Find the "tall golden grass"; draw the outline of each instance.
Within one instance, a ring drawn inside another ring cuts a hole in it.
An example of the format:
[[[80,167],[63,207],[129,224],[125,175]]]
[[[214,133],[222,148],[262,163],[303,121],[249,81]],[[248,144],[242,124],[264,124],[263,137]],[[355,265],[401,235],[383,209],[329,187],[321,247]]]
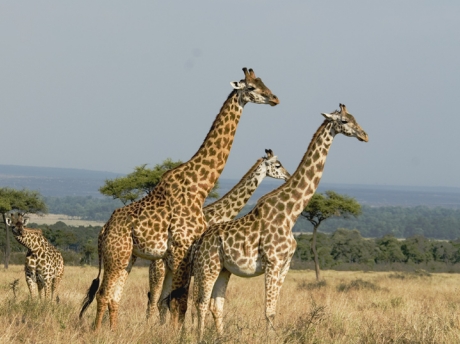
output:
[[[455,274],[429,274],[422,271],[414,273],[323,271],[324,282],[314,283],[314,271],[294,271],[290,270],[282,289],[275,321],[275,332],[268,338],[274,343],[460,343],[459,313],[460,309],[460,276]],[[24,279],[23,266],[14,265],[0,273],[0,343],[195,343],[194,326],[188,311],[184,332],[175,334],[169,326],[160,326],[153,320],[148,324],[145,318],[148,283],[148,269],[143,267],[135,267],[128,278],[120,308],[119,327],[116,331],[109,331],[108,319],[104,320],[103,329],[97,334],[91,331],[95,315],[96,301],[92,304],[80,323],[78,316],[81,302],[88,287],[97,274],[97,269],[93,267],[67,267],[59,293],[60,303],[43,303],[29,300],[29,293]],[[264,277],[244,279],[233,276],[230,280],[225,308],[225,336],[219,339],[218,343],[266,343],[268,339],[264,320]],[[208,343],[217,342],[212,316],[208,315],[204,341]],[[14,297],[12,284],[19,278]]]

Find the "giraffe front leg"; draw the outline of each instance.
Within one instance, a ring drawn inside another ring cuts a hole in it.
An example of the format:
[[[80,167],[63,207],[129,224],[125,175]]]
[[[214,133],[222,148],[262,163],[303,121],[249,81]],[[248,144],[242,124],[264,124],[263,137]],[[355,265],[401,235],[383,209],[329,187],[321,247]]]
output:
[[[43,289],[44,291],[44,299],[47,301],[52,299],[52,280],[50,279],[46,279],[48,280],[45,280]]]
[[[224,268],[220,273],[214,285],[212,292],[209,308],[213,316],[215,323],[218,335],[221,336],[223,335],[223,311],[226,291],[231,274],[229,271]]]
[[[276,312],[276,307],[281,287],[285,277],[289,269],[288,265],[286,270],[286,268],[281,268],[277,266],[267,267],[265,274],[265,311],[267,331],[268,334],[272,334],[275,332],[274,321],[275,316]]]
[[[56,274],[55,278],[53,278],[52,285],[52,297],[53,301],[55,299],[57,303],[59,303],[59,296],[58,294],[60,283],[61,282],[64,270],[62,265]]]
[[[46,282],[40,272],[37,269],[36,273],[36,277],[38,290],[39,297],[41,300],[45,300],[46,298]]]
[[[29,291],[32,298],[35,299],[38,297],[38,287],[36,275],[34,267],[28,266],[26,263],[25,270],[25,276],[26,282],[28,286]]]
[[[165,279],[165,265],[163,260],[152,260],[149,266],[149,284],[148,303],[146,315],[147,319],[151,317],[155,307],[159,301],[164,279]]]

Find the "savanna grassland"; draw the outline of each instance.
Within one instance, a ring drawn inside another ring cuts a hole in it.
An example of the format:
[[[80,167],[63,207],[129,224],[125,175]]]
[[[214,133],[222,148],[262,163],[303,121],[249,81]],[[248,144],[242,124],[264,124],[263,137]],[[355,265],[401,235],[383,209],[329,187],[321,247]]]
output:
[[[314,271],[290,271],[282,289],[275,322],[276,332],[270,337],[273,343],[460,343],[460,274],[429,274],[422,270],[414,273],[382,272],[340,272],[328,270],[323,272],[325,282],[315,283]],[[113,332],[108,329],[108,319],[104,319],[103,328],[98,334],[92,333],[91,326],[95,316],[96,302],[92,304],[80,323],[78,316],[81,302],[88,287],[97,274],[97,269],[93,267],[67,267],[59,294],[60,304],[30,301],[22,266],[14,265],[0,273],[0,343],[195,343],[191,315],[188,311],[185,329],[182,334],[175,334],[169,326],[159,326],[153,321],[149,324],[145,319],[148,272],[147,267],[134,267],[125,286],[119,314],[119,328]],[[267,343],[264,315],[264,281],[262,277],[247,279],[232,277],[229,284],[225,309],[225,336],[218,343]],[[205,339],[207,343],[217,342],[211,315],[208,315]],[[13,291],[12,284],[16,279],[20,279]]]

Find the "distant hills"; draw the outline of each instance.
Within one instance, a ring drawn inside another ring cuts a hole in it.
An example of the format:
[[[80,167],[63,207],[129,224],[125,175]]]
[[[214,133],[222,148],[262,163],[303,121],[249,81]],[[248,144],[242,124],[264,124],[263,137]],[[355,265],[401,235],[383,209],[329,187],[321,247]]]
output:
[[[95,171],[78,169],[20,166],[12,165],[0,165],[0,187],[10,187],[18,189],[24,188],[38,191],[44,196],[64,197],[69,196],[90,196],[98,198],[104,197],[97,191],[104,183],[106,179],[112,179],[123,175],[111,172]],[[423,205],[431,207],[437,206],[460,209],[460,188],[434,187],[420,187],[372,185],[331,184],[320,183],[318,190],[320,192],[331,190],[354,197],[362,204],[373,206],[412,206]],[[281,181],[266,178],[262,183],[250,201],[254,203],[258,198],[282,184]],[[219,192],[221,196],[231,189],[239,180],[221,179]]]
[[[18,189],[27,188],[25,189],[37,190],[44,196],[64,197],[67,196],[82,196],[103,197],[97,189],[102,186],[106,179],[112,179],[123,175],[117,173],[64,168],[38,167],[7,165],[0,165],[0,187],[10,187]]]

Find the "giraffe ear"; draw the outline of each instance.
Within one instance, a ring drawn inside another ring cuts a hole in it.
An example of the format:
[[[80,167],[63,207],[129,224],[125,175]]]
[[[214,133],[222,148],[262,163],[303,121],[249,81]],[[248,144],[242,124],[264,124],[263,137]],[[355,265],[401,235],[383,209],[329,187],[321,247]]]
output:
[[[325,113],[321,113],[326,119],[330,120],[334,119],[333,118],[332,114]]]
[[[239,82],[233,81],[235,82],[230,82],[231,86],[235,89],[243,89],[245,86],[245,84],[241,82]]]
[[[7,226],[11,226],[12,224],[11,218],[6,218],[6,222]]]
[[[24,218],[23,222],[23,226],[26,226],[29,222],[29,218]]]

